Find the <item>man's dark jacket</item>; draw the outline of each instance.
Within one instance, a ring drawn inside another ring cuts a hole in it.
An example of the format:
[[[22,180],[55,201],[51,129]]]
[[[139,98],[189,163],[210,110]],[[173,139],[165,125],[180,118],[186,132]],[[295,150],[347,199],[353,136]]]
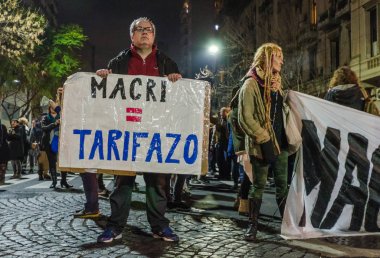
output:
[[[111,59],[108,65],[108,69],[112,69],[112,73],[121,74],[128,74],[128,63],[131,57],[132,53],[131,54],[131,49],[126,49],[119,53],[115,58]],[[168,75],[172,73],[180,73],[178,69],[178,67],[176,63],[160,51],[158,49],[156,52],[158,71],[159,69],[159,75],[162,76]]]
[[[9,156],[10,156],[10,160],[23,160],[24,156],[24,140],[23,131],[20,125],[15,126],[17,127],[12,128],[12,133],[8,134],[9,147],[10,151]]]

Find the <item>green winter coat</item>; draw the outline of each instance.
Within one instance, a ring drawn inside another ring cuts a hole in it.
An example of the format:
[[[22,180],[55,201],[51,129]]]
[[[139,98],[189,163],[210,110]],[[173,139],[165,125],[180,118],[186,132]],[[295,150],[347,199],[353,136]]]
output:
[[[265,107],[260,92],[259,86],[256,80],[252,78],[248,78],[244,83],[240,91],[239,96],[238,112],[239,122],[240,126],[247,136],[245,140],[245,148],[248,154],[256,157],[263,160],[260,144],[267,142],[271,139],[273,143],[274,147],[275,154],[277,155],[280,153],[280,149],[275,136],[272,126],[269,131],[265,127]]]

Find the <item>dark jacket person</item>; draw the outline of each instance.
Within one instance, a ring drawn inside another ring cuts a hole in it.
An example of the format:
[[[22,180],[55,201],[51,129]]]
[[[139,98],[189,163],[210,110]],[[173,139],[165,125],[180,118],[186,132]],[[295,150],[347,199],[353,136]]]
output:
[[[353,108],[359,110],[364,111],[365,102],[363,94],[358,83],[358,79],[355,73],[348,66],[344,66],[337,69],[334,73],[329,85],[329,89],[325,97],[325,99],[347,107]]]
[[[8,134],[6,126],[1,123],[1,120],[0,123],[0,185],[4,184],[5,182],[5,176],[7,165],[8,160],[9,162],[9,148],[7,140],[8,136]]]
[[[132,43],[129,49],[123,51],[109,62],[108,69],[102,69],[95,72],[100,76],[104,78],[111,73],[134,75],[161,76],[167,76],[170,81],[174,82],[181,78],[176,64],[169,58],[157,49],[156,45],[154,45],[155,35],[155,26],[152,21],[147,18],[138,18],[130,25],[130,35]],[[167,174],[148,173],[144,173],[144,178],[146,186],[147,217],[154,237],[162,239],[166,241],[179,241],[178,236],[173,232],[169,226],[169,220],[164,216],[167,206],[166,192],[167,184]],[[131,198],[133,187],[135,180],[135,176],[118,176],[116,182],[116,188],[110,196],[111,212],[106,229],[98,238],[98,242],[111,242],[116,239],[120,239],[128,217],[130,209]]]

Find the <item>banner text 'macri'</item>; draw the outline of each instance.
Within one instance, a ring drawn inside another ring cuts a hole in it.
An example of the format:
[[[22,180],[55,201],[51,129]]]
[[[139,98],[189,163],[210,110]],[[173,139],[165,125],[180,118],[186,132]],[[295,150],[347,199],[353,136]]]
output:
[[[142,79],[137,77],[133,79],[129,85],[127,85],[129,88],[129,96],[131,100],[137,100],[150,101],[157,102],[157,94],[160,102],[166,102],[166,94],[167,80],[161,80],[160,90],[158,87],[155,81],[149,78],[144,86],[142,80]],[[107,79],[103,78],[99,84],[96,80],[95,77],[91,77],[91,94],[92,98],[97,98],[97,90],[102,92],[101,93],[102,98],[107,98]],[[126,87],[122,78],[118,78],[117,82],[108,98],[113,99],[120,94],[120,96],[123,100],[127,98],[126,95]],[[145,100],[140,98],[145,96]]]

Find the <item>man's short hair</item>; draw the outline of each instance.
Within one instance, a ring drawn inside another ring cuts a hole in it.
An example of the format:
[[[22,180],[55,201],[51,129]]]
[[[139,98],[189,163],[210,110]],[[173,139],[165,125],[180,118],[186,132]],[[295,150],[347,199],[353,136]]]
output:
[[[132,37],[133,34],[138,23],[142,21],[146,21],[150,23],[153,29],[153,33],[156,34],[156,29],[154,24],[149,18],[145,17],[141,17],[136,19],[131,23],[130,28],[130,36]]]

